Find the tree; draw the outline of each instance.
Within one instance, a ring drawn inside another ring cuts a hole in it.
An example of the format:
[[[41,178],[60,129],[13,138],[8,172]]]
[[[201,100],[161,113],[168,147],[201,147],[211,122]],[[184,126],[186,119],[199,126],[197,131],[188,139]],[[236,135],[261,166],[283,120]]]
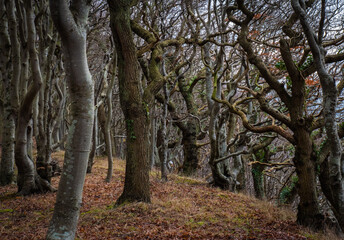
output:
[[[185,25],[187,21],[181,17],[183,13],[181,8],[183,1],[181,3],[173,1],[152,1],[142,4],[142,9],[138,15],[145,18],[146,14],[151,16],[148,18],[151,22],[143,21],[143,26],[137,21],[138,17],[131,21],[131,28],[135,34],[144,40],[143,46],[140,46],[138,53],[140,64],[147,82],[153,83],[159,87],[152,90],[157,93],[161,89],[162,85],[167,84],[166,87],[171,87],[171,92],[163,97],[156,95],[157,100],[166,107],[166,99],[169,99],[176,92],[174,88],[178,85],[181,94],[186,104],[188,117],[185,119],[177,117],[175,110],[170,103],[168,109],[173,115],[174,124],[182,131],[182,141],[184,153],[184,160],[182,170],[184,175],[195,175],[199,164],[197,139],[200,137],[200,127],[198,123],[196,114],[197,110],[195,102],[192,92],[200,77],[193,80],[186,77],[187,73],[190,69],[191,63],[196,53],[196,47],[193,41],[184,36],[189,34],[189,29],[185,28],[178,29],[174,25],[181,26]],[[166,161],[167,156],[165,153],[167,143],[162,138],[162,162]],[[150,59],[145,59],[148,52],[150,55]],[[152,30],[150,26],[159,26]],[[162,168],[167,163],[162,163]],[[186,46],[187,50],[182,49]],[[164,130],[164,122],[162,128]],[[146,89],[153,89],[149,87]]]
[[[88,15],[90,7],[90,1],[86,0],[74,0],[70,2],[66,0],[50,0],[50,11],[55,25],[61,37],[64,56],[64,62],[71,101],[71,116],[72,120],[69,132],[66,149],[63,170],[58,190],[53,216],[51,220],[47,234],[47,239],[74,239],[82,200],[82,194],[91,142],[93,123],[94,96],[93,89],[93,83],[87,62],[86,51],[86,32]]]
[[[117,61],[116,50],[113,53],[113,59],[106,65],[104,75],[104,79],[106,82],[106,88],[104,88],[105,94],[105,98],[103,103],[99,106],[98,113],[99,120],[104,137],[106,152],[108,159],[108,169],[107,173],[106,182],[110,182],[112,177],[113,169],[112,150],[113,140],[111,128],[112,114],[113,109],[112,104],[112,92],[114,85],[116,75],[117,65]],[[110,64],[113,64],[112,71],[112,76],[108,81],[107,77],[108,73]],[[105,107],[105,103],[107,107],[107,112],[106,114]]]
[[[331,204],[335,215],[342,230],[344,231],[344,185],[343,172],[342,145],[339,137],[336,119],[337,100],[338,96],[336,84],[334,79],[328,72],[325,65],[325,50],[322,45],[324,31],[324,27],[326,4],[326,0],[322,0],[320,25],[319,27],[318,36],[316,36],[310,24],[305,11],[306,5],[303,0],[298,1],[292,0],[292,6],[299,19],[313,55],[315,68],[319,77],[323,93],[323,114],[328,144],[330,145],[330,153],[323,165],[324,170],[321,179],[324,192]]]
[[[149,171],[148,145],[149,135],[149,113],[150,105],[153,99],[150,92],[144,92],[142,87],[141,78],[141,70],[137,59],[136,48],[133,39],[130,23],[130,8],[134,1],[126,1],[122,0],[118,1],[108,0],[111,20],[111,28],[117,52],[118,70],[118,79],[119,83],[121,107],[125,117],[127,137],[127,151],[126,166],[125,183],[123,193],[117,201],[117,204],[136,201],[150,202]]]
[[[4,185],[12,183],[14,179],[14,154],[15,132],[15,123],[17,115],[18,103],[18,89],[20,74],[20,48],[17,33],[17,23],[15,13],[15,6],[14,1],[0,1],[0,8],[2,17],[0,34],[1,42],[0,50],[1,52],[1,73],[3,101],[3,112],[1,113],[3,117],[2,132],[2,155],[0,165],[0,184]]]
[[[250,31],[251,25],[261,21],[271,22],[275,18],[280,19],[280,15],[276,14],[274,7],[262,2],[260,6],[252,4],[245,4],[244,1],[238,0],[235,5],[227,7],[228,20],[234,23],[240,29],[237,40],[241,47],[245,51],[249,61],[259,72],[258,78],[264,78],[266,85],[250,85],[239,87],[250,93],[259,104],[261,110],[268,114],[274,119],[271,123],[258,126],[250,121],[241,105],[243,100],[232,103],[222,99],[216,100],[227,105],[230,111],[240,116],[244,126],[252,132],[261,133],[270,131],[279,134],[295,146],[295,154],[293,160],[298,178],[296,186],[300,199],[298,210],[298,223],[317,229],[324,227],[324,218],[320,210],[318,202],[316,176],[317,159],[312,132],[324,126],[324,122],[328,121],[330,127],[334,129],[334,115],[327,120],[328,116],[321,117],[321,111],[312,105],[312,94],[315,94],[309,78],[315,78],[312,74],[320,68],[313,50],[302,45],[303,33],[292,28],[296,23],[298,15],[294,13],[287,16],[282,29],[274,29],[275,33],[274,38],[279,34],[280,44],[277,48],[274,42],[257,39],[257,32],[261,26],[264,30],[263,24],[256,25],[258,30]],[[274,51],[277,56],[278,62],[271,65],[271,59],[266,59],[263,55],[266,49],[260,51],[259,44],[267,48],[276,48],[280,52]],[[343,60],[342,53],[334,56],[327,56],[322,58],[323,64]],[[269,103],[273,94],[277,94],[280,104],[274,105]],[[331,100],[332,113],[335,114],[335,101]],[[311,7],[314,1],[309,1],[302,7]],[[261,8],[265,9],[264,15],[254,11]],[[330,79],[323,71],[318,77]],[[326,42],[327,47],[333,45],[337,40]],[[299,55],[295,49],[301,49],[303,53]],[[339,148],[334,139],[333,146]],[[332,100],[335,95],[332,87]],[[324,89],[324,97],[328,94]],[[312,50],[313,56],[308,55]],[[281,1],[280,5],[287,4]],[[337,134],[332,131],[333,137]],[[280,81],[285,78],[287,82]],[[337,88],[342,88],[340,83]]]
[[[37,148],[37,154],[36,163],[38,174],[43,178],[50,182],[52,175],[51,163],[52,143],[53,145],[52,136],[53,132],[56,128],[56,124],[60,124],[58,117],[61,113],[62,109],[60,104],[57,103],[56,114],[54,114],[55,107],[54,109],[52,102],[53,100],[54,86],[59,86],[55,84],[58,78],[58,74],[61,70],[60,68],[61,56],[56,49],[58,48],[57,43],[57,34],[47,8],[48,0],[42,0],[37,6],[37,11],[41,13],[36,17],[37,31],[39,38],[38,50],[42,79],[42,86],[36,99],[34,107],[33,125]],[[63,105],[63,96],[59,95],[59,100]]]
[[[26,20],[28,35],[27,40],[29,53],[32,78],[32,82],[20,105],[18,113],[18,122],[16,132],[15,155],[15,162],[18,169],[18,177],[17,182],[19,194],[26,195],[36,192],[54,191],[54,190],[47,181],[41,178],[37,173],[33,160],[29,157],[27,149],[27,131],[31,116],[34,99],[40,90],[42,83],[41,71],[35,43],[36,30],[35,29],[34,20],[35,16],[31,0],[25,1]]]

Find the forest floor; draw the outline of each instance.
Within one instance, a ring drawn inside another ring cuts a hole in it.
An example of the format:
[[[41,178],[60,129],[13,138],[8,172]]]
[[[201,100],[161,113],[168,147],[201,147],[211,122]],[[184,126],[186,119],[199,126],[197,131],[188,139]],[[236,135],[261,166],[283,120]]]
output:
[[[159,173],[153,171],[151,175],[152,204],[139,203],[129,204],[113,208],[113,204],[123,189],[125,161],[116,159],[114,163],[114,177],[110,184],[105,182],[107,162],[105,158],[97,158],[92,173],[87,175],[84,190],[83,201],[76,239],[225,239],[335,239],[334,234],[319,234],[298,226],[295,222],[295,213],[289,210],[278,208],[267,202],[262,201],[240,194],[236,194],[211,187],[204,181],[170,174],[168,183],[160,182]],[[15,195],[17,189],[15,185],[0,188],[0,239],[4,240],[19,239],[44,239],[53,210],[56,193],[39,194],[25,197]],[[54,153],[53,157],[62,163],[63,159],[63,152]],[[53,184],[56,188],[60,177],[53,177]]]

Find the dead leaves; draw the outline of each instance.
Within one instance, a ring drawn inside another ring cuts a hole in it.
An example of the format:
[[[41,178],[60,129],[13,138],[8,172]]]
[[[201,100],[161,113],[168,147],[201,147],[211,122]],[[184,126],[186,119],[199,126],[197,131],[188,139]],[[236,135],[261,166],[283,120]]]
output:
[[[124,162],[119,160],[115,161],[114,179],[109,183],[105,183],[104,179],[106,172],[106,158],[98,160],[92,173],[86,177],[82,206],[76,239],[98,240],[103,239],[236,239],[306,239],[301,228],[294,223],[294,214],[290,212],[284,212],[267,203],[261,202],[241,194],[235,194],[210,187],[205,183],[199,180],[187,179],[172,175],[169,182],[163,184],[154,172],[151,177],[152,204],[136,203],[113,208],[114,203],[122,191],[124,178]],[[16,190],[16,186],[0,187],[0,239],[44,239],[49,222],[52,215],[55,198],[55,193],[16,198],[13,194]],[[57,187],[58,178],[54,178],[53,186]]]

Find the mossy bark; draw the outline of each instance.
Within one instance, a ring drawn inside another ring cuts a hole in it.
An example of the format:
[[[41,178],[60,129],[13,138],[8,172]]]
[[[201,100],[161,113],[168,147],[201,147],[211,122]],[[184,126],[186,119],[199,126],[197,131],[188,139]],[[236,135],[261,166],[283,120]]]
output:
[[[296,172],[299,180],[296,185],[297,191],[300,198],[300,202],[298,206],[297,221],[299,224],[304,225],[310,227],[314,229],[322,229],[324,226],[324,218],[320,211],[318,201],[316,186],[316,159],[314,155],[313,156],[312,141],[310,135],[305,129],[302,128],[295,131],[296,146],[295,147],[295,155],[293,160],[296,168]]]
[[[20,70],[18,50],[18,42],[16,38],[15,41],[11,42],[15,36],[15,32],[10,35],[10,31],[16,31],[16,24],[14,13],[14,3],[7,2],[5,7],[5,0],[0,0],[0,15],[3,16],[0,22],[0,69],[1,73],[0,75],[1,79],[3,99],[2,98],[1,119],[2,123],[1,126],[2,130],[1,135],[2,140],[1,145],[0,174],[0,185],[6,185],[12,183],[14,179],[14,156],[15,134],[15,125],[16,113],[14,97],[15,95],[15,90],[13,84],[17,75],[13,74],[13,70]],[[10,51],[11,47],[13,51]]]
[[[133,40],[130,23],[130,7],[131,1],[114,1],[108,0],[110,10],[111,24],[110,24],[116,47],[118,59],[118,75],[121,107],[125,117],[127,137],[127,152],[125,178],[124,188],[123,192],[117,202],[118,205],[126,202],[136,202],[134,201],[150,202],[149,169],[148,143],[149,141],[149,112],[150,106],[148,101],[152,100],[154,96],[144,98],[143,93],[140,68],[137,58],[136,51],[136,47]]]
[[[183,135],[182,141],[184,153],[184,160],[182,168],[184,174],[188,176],[191,176],[196,174],[198,167],[199,161],[198,157],[197,136],[199,132],[198,129],[197,122],[195,119],[191,119],[186,123],[186,127],[185,128],[182,132],[182,137]]]
[[[198,167],[199,162],[198,155],[197,138],[199,134],[200,130],[200,126],[195,117],[197,116],[197,106],[190,87],[187,80],[182,76],[178,81],[179,88],[184,100],[187,107],[187,110],[190,115],[184,127],[180,128],[182,131],[182,137],[183,135],[182,141],[184,153],[184,160],[182,168],[184,175],[190,176],[196,174]]]
[[[265,166],[261,164],[257,163],[253,164],[252,165],[252,171],[253,181],[255,193],[255,197],[259,199],[264,199],[265,195],[264,186],[264,176],[263,172],[265,168]],[[269,160],[268,153],[268,149],[263,148],[258,151],[259,152],[254,153],[256,159],[254,160],[260,162],[265,163]]]

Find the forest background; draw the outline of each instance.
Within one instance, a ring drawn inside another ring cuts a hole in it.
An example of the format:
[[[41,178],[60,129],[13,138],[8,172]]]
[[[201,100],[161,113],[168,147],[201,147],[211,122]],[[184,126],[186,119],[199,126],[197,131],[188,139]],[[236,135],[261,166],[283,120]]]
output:
[[[241,192],[282,205],[288,204],[297,209],[297,223],[315,230],[334,228],[339,234],[344,228],[344,172],[341,139],[344,133],[342,115],[343,109],[341,92],[344,86],[343,69],[343,2],[334,0],[259,1],[227,0],[191,1],[88,1],[84,0],[64,1],[1,1],[0,5],[1,149],[0,181],[3,186],[16,182],[19,196],[56,191],[51,183],[54,172],[58,172],[58,162],[51,157],[54,151],[65,150],[63,169],[59,184],[54,212],[47,235],[47,239],[74,239],[81,203],[85,175],[92,172],[95,156],[106,154],[108,161],[106,181],[111,183],[113,171],[113,155],[126,160],[124,190],[115,203],[121,205],[130,202],[151,202],[149,171],[159,166],[163,182],[168,181],[170,172],[206,179],[211,185],[228,191]]]

